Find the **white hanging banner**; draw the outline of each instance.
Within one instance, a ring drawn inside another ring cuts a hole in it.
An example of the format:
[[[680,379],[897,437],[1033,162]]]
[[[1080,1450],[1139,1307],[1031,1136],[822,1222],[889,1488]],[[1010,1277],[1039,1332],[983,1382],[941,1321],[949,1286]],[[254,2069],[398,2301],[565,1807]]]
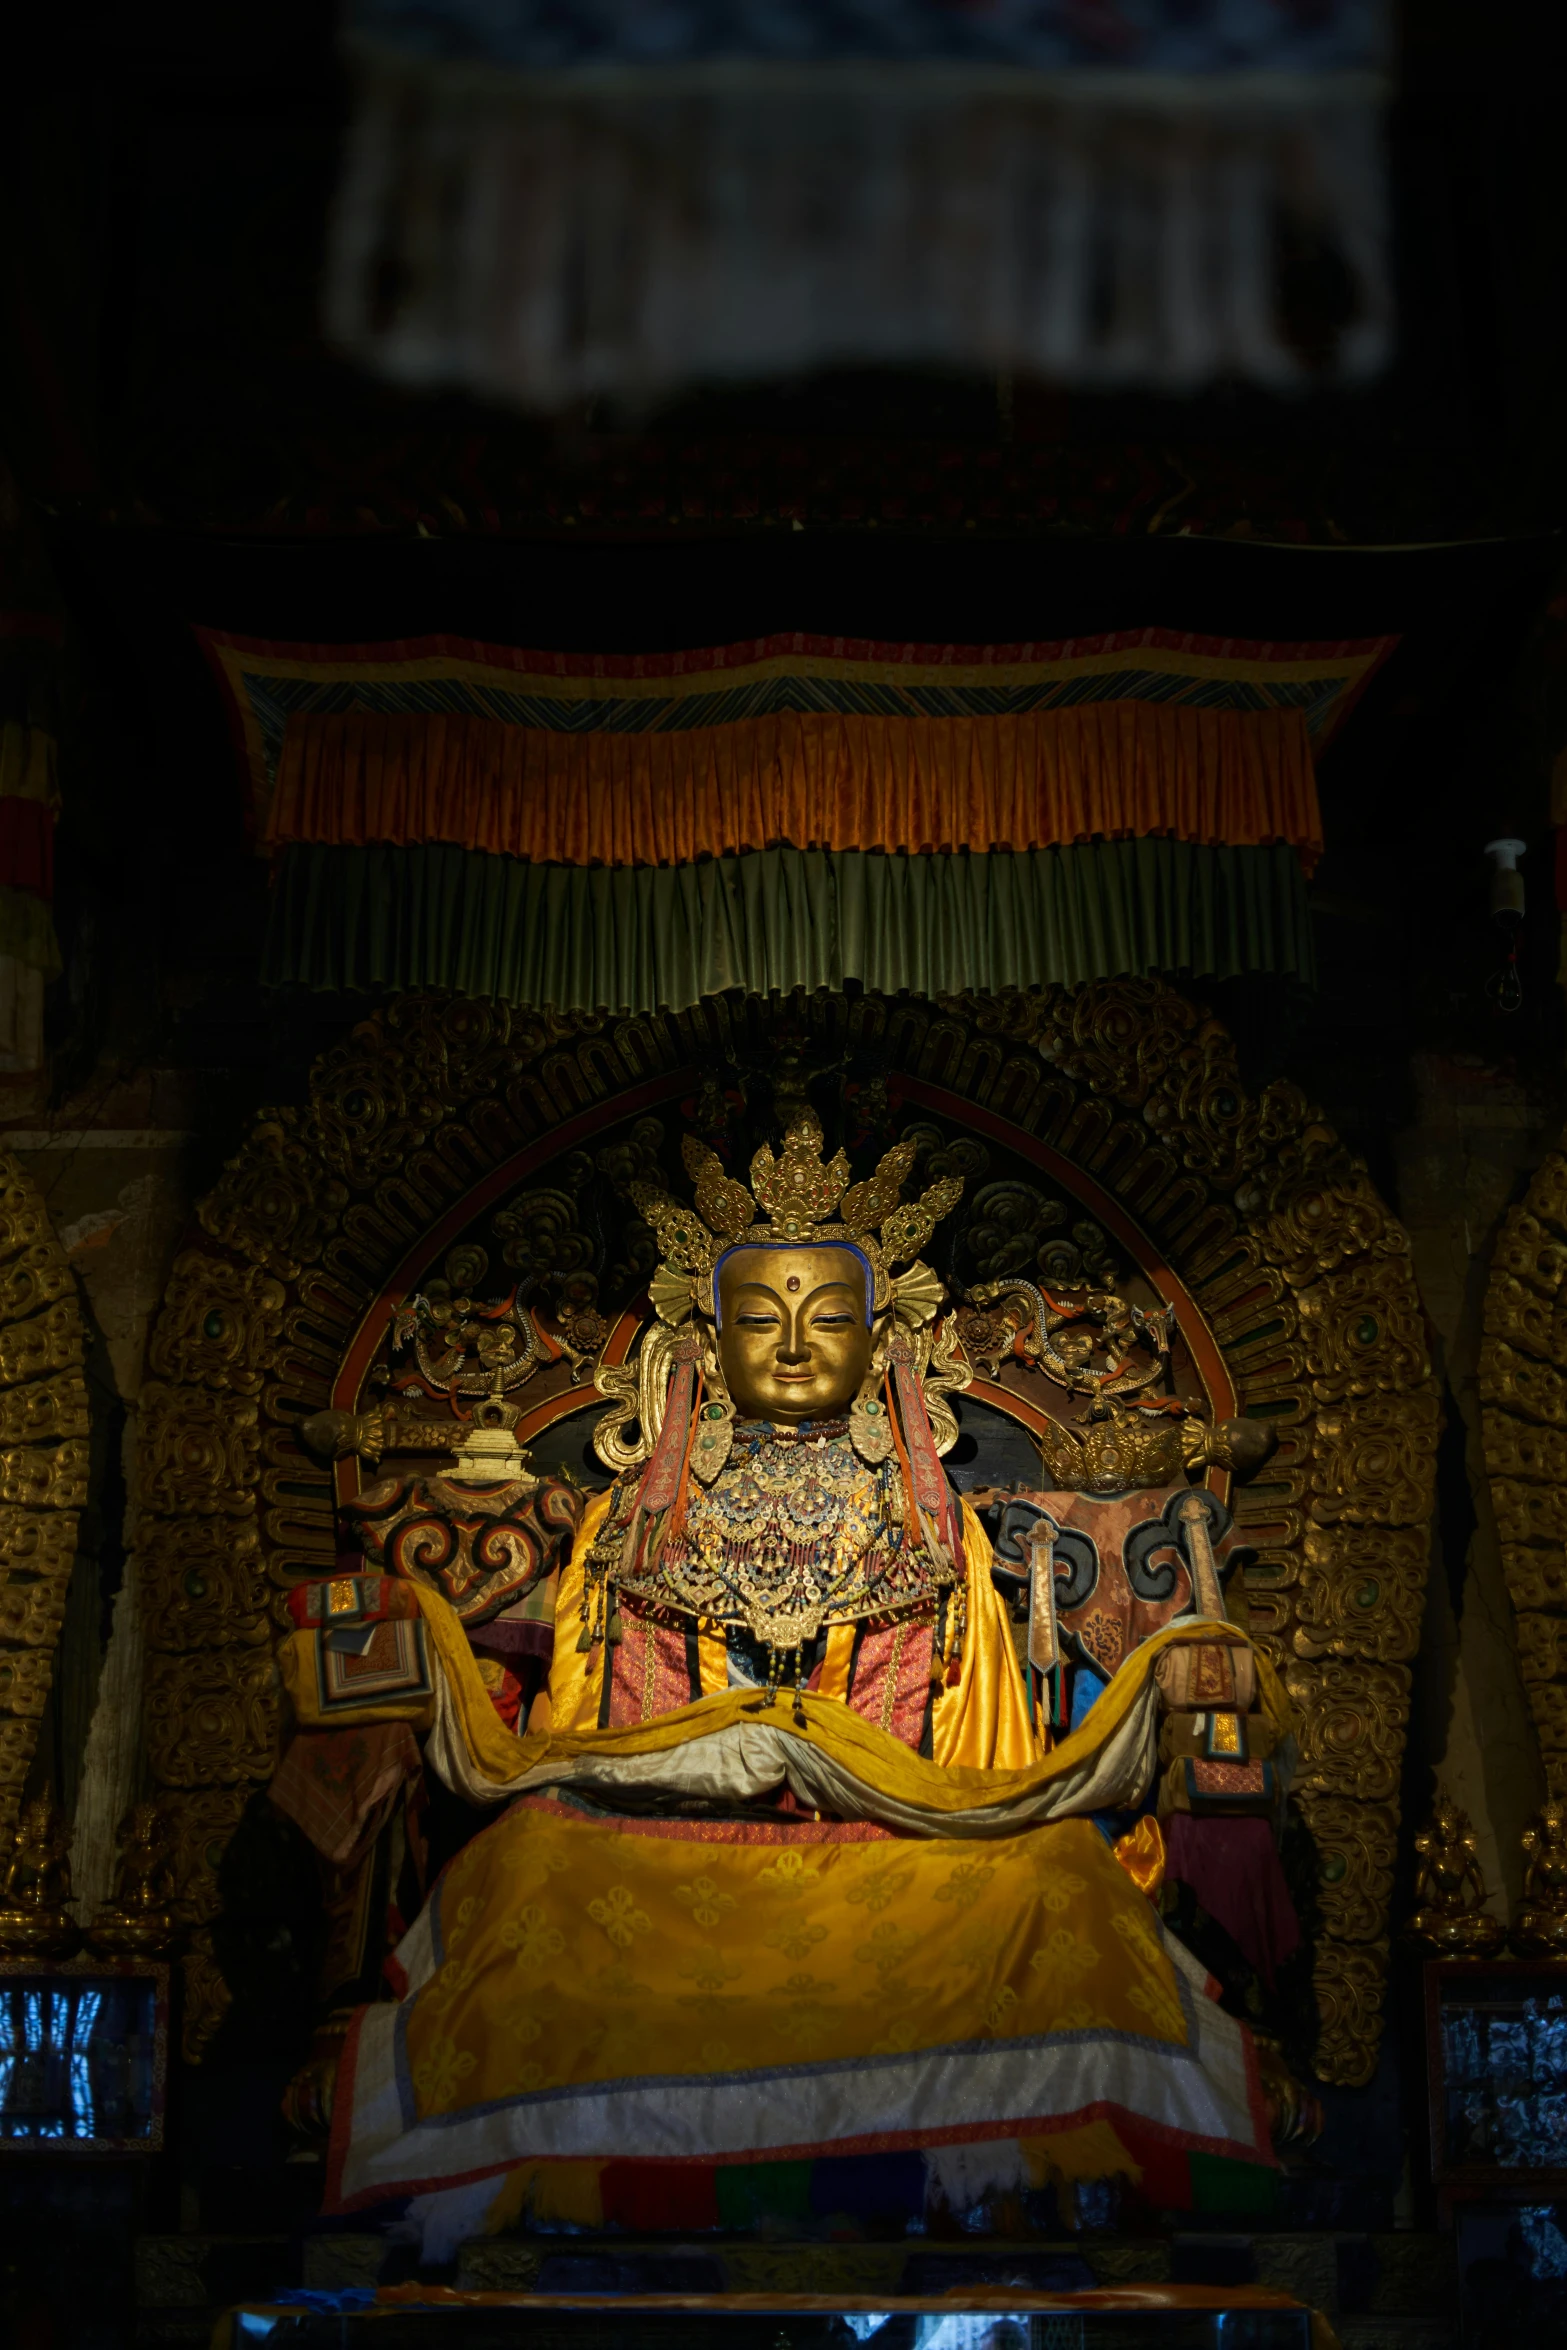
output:
[[[597,395],[656,398],[696,384],[776,379],[831,365],[923,365],[1023,372],[1071,386],[1191,391],[1222,377],[1283,390],[1368,380],[1391,354],[1392,300],[1380,128],[1386,26],[1378,0],[760,0],[738,7],[662,0],[357,0],[350,37],[361,89],[327,257],[327,328],[341,346],[389,377],[551,409]]]

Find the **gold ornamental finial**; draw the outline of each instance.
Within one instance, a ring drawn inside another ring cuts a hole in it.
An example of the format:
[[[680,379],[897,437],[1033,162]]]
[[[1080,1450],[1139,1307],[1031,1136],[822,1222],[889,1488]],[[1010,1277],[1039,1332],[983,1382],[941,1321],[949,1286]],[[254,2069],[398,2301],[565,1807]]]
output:
[[[1070,1296],[1054,1296],[1023,1277],[1009,1276],[977,1285],[969,1291],[969,1310],[964,1317],[966,1342],[976,1361],[991,1359],[991,1376],[997,1375],[1002,1358],[1015,1351],[1065,1390],[1106,1402],[1127,1400],[1159,1382],[1169,1366],[1176,1316],[1172,1305],[1147,1310],[1111,1290],[1091,1290]]]
[[[956,1319],[967,1357],[994,1381],[1011,1362],[1043,1374],[1058,1386],[1087,1400],[1086,1414],[1070,1426],[1049,1417],[1039,1439],[1046,1479],[1057,1489],[1107,1494],[1174,1482],[1217,1465],[1245,1482],[1276,1450],[1277,1433],[1262,1419],[1237,1418],[1210,1426],[1203,1408],[1175,1395],[1148,1393],[1170,1375],[1176,1320],[1173,1305],[1146,1308],[1108,1289],[1054,1295],[1024,1277],[1009,1275],[971,1287]]]

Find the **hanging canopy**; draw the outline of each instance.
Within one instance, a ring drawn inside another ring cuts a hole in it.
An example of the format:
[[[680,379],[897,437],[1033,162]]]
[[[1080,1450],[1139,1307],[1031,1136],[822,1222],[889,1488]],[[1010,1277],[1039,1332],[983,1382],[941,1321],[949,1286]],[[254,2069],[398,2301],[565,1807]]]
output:
[[[1031,986],[1150,971],[1313,975],[1303,884],[1322,847],[1314,765],[1391,642],[1255,645],[1149,631],[1036,647],[894,646],[795,637],[645,659],[542,654],[435,639],[379,647],[286,646],[206,633],[246,757],[254,838],[278,865],[266,974],[273,983],[373,990],[433,986],[564,1010],[682,1008],[709,992],[865,985],[930,993]]]

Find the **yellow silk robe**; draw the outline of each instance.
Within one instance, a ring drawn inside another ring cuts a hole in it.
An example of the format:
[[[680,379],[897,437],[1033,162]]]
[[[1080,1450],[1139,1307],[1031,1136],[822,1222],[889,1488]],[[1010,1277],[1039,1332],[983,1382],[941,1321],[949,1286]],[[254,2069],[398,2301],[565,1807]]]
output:
[[[1138,2141],[1271,2161],[1250,2038],[1208,1998],[1200,1967],[1165,1933],[1140,1884],[1151,1882],[1147,1839],[1126,1868],[1088,1812],[1131,1799],[1153,1769],[1156,1655],[1187,1637],[1245,1639],[1231,1628],[1175,1626],[1128,1660],[1084,1727],[1046,1756],[1035,1741],[983,1530],[968,1512],[969,1614],[961,1676],[935,1700],[932,1759],[923,1759],[822,1691],[769,1706],[756,1690],[729,1690],[719,1641],[702,1660],[703,1697],[669,1717],[600,1732],[596,1654],[574,1647],[582,1559],[603,1515],[595,1504],[563,1574],[548,1712],[518,1741],[489,1709],[459,1626],[433,1594],[420,1599],[442,1677],[431,1756],[469,1794],[521,1798],[456,1857],[399,1952],[404,1996],[360,2013],[341,2068],[328,2186],[339,2210],[567,2160],[748,2161],[1011,2139],[1061,2147],[1063,2176],[1133,2169]],[[714,1800],[732,1785],[751,1795],[787,1781],[817,1815]],[[1263,1673],[1265,1702],[1282,1710],[1277,1685]]]
[[[963,1511],[966,1562],[967,1623],[959,1680],[936,1693],[932,1726],[934,1759],[941,1765],[991,1769],[1021,1768],[1044,1751],[1029,1723],[1027,1703],[1012,1644],[1006,1609],[990,1575],[992,1548],[976,1513],[965,1503]],[[578,1734],[596,1728],[604,1650],[578,1651],[575,1641],[583,1584],[583,1564],[609,1509],[607,1492],[588,1505],[569,1564],[562,1570],[556,1615],[557,1639],[545,1706],[529,1726]],[[856,1626],[842,1623],[829,1629],[819,1695],[842,1696]],[[711,1696],[728,1688],[727,1650],[721,1630],[700,1636],[702,1694]]]

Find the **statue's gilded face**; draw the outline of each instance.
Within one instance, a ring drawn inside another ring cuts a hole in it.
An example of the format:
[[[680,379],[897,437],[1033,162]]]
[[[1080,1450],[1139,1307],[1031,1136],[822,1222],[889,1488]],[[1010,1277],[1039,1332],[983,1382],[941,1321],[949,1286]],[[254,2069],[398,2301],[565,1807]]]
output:
[[[864,1272],[860,1258],[850,1250],[830,1245],[797,1249],[742,1249],[729,1256],[719,1273],[719,1356],[729,1391],[739,1416],[790,1424],[842,1414],[853,1401],[869,1368],[874,1337],[866,1325]]]

